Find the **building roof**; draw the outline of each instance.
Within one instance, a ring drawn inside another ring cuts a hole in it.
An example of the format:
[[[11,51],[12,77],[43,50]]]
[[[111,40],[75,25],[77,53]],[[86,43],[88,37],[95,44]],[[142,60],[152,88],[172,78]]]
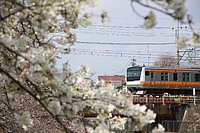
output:
[[[98,80],[103,80],[116,81],[124,81],[125,80],[125,76],[121,75],[115,75],[113,76],[98,76]]]

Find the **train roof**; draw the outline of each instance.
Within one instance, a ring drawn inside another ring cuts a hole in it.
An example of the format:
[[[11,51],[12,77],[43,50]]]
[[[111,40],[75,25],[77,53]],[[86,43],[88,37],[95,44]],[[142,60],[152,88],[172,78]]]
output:
[[[194,67],[188,68],[168,68],[154,67],[145,67],[145,69],[154,70],[178,70],[191,71],[199,71],[200,73],[200,68],[195,68],[197,67],[193,68]],[[143,67],[141,66],[132,66],[135,67]],[[130,67],[129,66],[129,68],[130,68]]]
[[[154,69],[167,70],[189,70],[200,71],[200,68],[166,68],[152,67],[145,67],[145,69]]]

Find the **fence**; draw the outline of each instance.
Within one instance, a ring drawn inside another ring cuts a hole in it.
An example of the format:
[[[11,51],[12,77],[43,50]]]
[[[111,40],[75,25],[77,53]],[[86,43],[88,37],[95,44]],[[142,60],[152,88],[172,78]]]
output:
[[[200,121],[195,121],[197,122],[191,121],[175,121],[165,120],[161,122],[161,123],[165,129],[165,132],[176,133],[174,132],[179,133],[200,133]],[[151,131],[156,124],[148,124],[150,125],[146,126],[142,132],[137,132],[133,131],[124,129],[125,130],[112,130],[116,133],[151,133]]]
[[[152,103],[159,103],[166,104],[164,103],[169,104],[185,104],[192,103],[197,104],[195,103],[200,103],[200,97],[198,96],[178,96],[168,95],[170,96],[162,95],[133,95],[133,103],[147,103],[145,104]]]
[[[164,120],[166,121],[162,121],[162,125],[165,127],[165,131],[168,132],[178,132],[182,133],[187,132],[200,132],[200,121],[176,121]]]

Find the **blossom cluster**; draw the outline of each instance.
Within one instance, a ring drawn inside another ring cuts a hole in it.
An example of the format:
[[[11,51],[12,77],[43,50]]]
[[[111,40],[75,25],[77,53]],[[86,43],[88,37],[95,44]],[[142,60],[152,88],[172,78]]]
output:
[[[132,8],[133,10],[138,16],[143,18],[144,19],[144,23],[141,26],[144,28],[149,29],[155,27],[156,23],[157,24],[156,20],[156,16],[154,12],[152,11],[156,11],[162,13],[175,19],[176,20],[178,20],[178,24],[180,22],[185,24],[186,23],[189,25],[190,29],[193,34],[192,37],[179,37],[178,38],[179,34],[176,39],[177,48],[180,49],[187,48],[188,44],[195,46],[199,46],[200,44],[200,33],[196,30],[194,30],[193,26],[194,23],[191,16],[188,14],[187,14],[187,10],[185,6],[185,1],[187,0],[152,0],[148,2],[147,2],[143,0],[131,0],[132,4]],[[152,10],[144,17],[138,12],[134,9],[133,4],[134,2],[144,7],[150,8]],[[178,26],[177,28],[179,28]],[[150,3],[152,4],[149,4]],[[187,16],[187,19],[186,17]]]
[[[64,63],[62,68],[57,68],[56,62],[59,54],[64,54],[66,49],[70,47],[75,40],[75,35],[69,32],[71,28],[77,28],[81,25],[88,24],[88,14],[84,9],[85,5],[92,6],[96,3],[92,0],[21,0],[1,0],[0,3],[0,58],[0,75],[1,87],[5,88],[10,97],[13,93],[28,94],[35,99],[51,117],[55,119],[66,132],[77,132],[75,127],[79,127],[81,131],[87,130],[87,132],[110,132],[102,121],[109,119],[116,127],[120,127],[125,122],[126,118],[116,117],[117,114],[136,120],[136,129],[140,130],[146,125],[153,122],[156,116],[152,111],[146,108],[146,106],[134,105],[132,102],[132,98],[118,93],[111,85],[102,82],[92,83],[90,77],[92,74],[87,67],[81,66],[78,71],[73,73],[68,62]],[[90,127],[77,120],[72,124],[66,124],[62,121],[65,117],[68,121],[71,121],[87,109],[92,113],[98,114],[97,119],[101,121],[94,127]],[[15,118],[18,123],[21,124],[24,130],[28,130],[33,126],[34,122],[30,111],[21,109],[22,112],[14,113]],[[52,35],[50,36],[51,33],[59,32],[61,29],[64,33],[59,37]],[[107,16],[107,12],[103,12],[102,16],[103,20]],[[149,21],[154,17],[154,13],[150,13]]]
[[[163,1],[157,0],[153,0],[151,1],[157,4],[162,8],[170,15],[174,18],[177,19],[182,20],[185,16],[187,11],[185,5],[185,0],[175,0],[177,1],[169,0],[161,0]]]

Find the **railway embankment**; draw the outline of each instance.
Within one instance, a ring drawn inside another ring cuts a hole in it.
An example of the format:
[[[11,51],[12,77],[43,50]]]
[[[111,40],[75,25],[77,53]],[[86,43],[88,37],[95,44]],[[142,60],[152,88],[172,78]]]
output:
[[[186,109],[183,116],[181,124],[179,130],[180,133],[187,131],[190,132],[196,132],[200,131],[200,103],[198,103],[195,105],[192,103],[190,103],[188,107]]]

